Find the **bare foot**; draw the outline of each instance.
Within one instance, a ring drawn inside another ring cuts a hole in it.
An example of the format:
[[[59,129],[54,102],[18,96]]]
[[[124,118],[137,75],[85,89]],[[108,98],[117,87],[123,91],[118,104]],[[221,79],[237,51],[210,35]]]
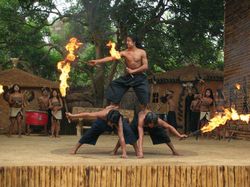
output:
[[[114,151],[114,150],[110,152],[110,155],[115,155],[113,156],[117,155],[117,151]]]
[[[180,154],[177,152],[173,152],[173,155],[176,156],[182,156],[182,154]]]
[[[71,150],[70,153],[71,154],[73,155],[76,154],[76,150]]]
[[[137,158],[140,159],[144,158],[144,155],[139,155],[138,153]]]
[[[127,157],[127,155],[121,155],[121,158],[126,159]]]

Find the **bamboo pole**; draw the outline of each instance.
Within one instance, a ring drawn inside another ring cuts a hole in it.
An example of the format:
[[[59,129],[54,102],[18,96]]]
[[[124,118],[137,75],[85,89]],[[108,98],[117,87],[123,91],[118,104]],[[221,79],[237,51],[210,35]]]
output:
[[[169,170],[170,168],[169,173],[169,186],[175,186],[175,166],[171,166],[173,165],[169,166],[170,167]]]
[[[222,187],[225,186],[224,183],[224,167],[223,166],[219,166],[218,168],[217,166],[217,173],[218,183],[218,187]]]
[[[192,187],[192,167],[191,166],[187,166],[186,171],[186,186],[188,187]]]
[[[187,182],[187,167],[185,166],[179,166],[180,172],[180,186],[187,186],[188,185]]]
[[[163,186],[170,186],[169,181],[169,166],[164,166],[163,169]]]
[[[142,186],[141,183],[142,177],[144,176],[141,175],[142,167],[140,166],[136,166],[136,186]]]
[[[135,187],[136,185],[136,166],[131,166],[131,187]]]
[[[207,177],[206,170],[206,166],[201,166],[201,184],[202,186],[206,186],[206,181]]]
[[[147,180],[146,185],[147,187],[151,187],[152,183],[151,185],[152,182],[151,177],[152,176],[151,171],[151,166],[147,166],[146,169],[146,182]]]
[[[101,186],[103,187],[107,187],[107,175],[106,166],[102,166],[101,169]]]
[[[121,179],[122,171],[121,166],[116,166],[116,187],[121,187]]]
[[[156,166],[152,166],[151,169],[151,173],[152,177],[151,181],[152,180],[151,186],[153,187],[157,187],[157,167]]]
[[[121,185],[122,187],[126,187],[127,180],[126,179],[127,174],[126,170],[126,166],[122,166],[122,167],[121,171],[122,169],[121,174],[122,174],[121,179]]]

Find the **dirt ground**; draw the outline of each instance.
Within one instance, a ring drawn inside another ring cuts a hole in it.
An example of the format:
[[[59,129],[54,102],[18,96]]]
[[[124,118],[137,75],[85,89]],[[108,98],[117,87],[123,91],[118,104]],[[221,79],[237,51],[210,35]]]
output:
[[[0,135],[0,166],[6,166],[41,165],[75,165],[79,164],[90,165],[102,164],[103,165],[107,164],[132,165],[130,164],[142,165],[153,164],[158,165],[162,164],[193,165],[250,165],[250,141],[236,140],[232,140],[229,142],[226,140],[217,140],[202,138],[197,141],[195,138],[191,138],[181,141],[173,137],[171,138],[174,145],[182,156],[173,156],[169,148],[165,144],[157,145],[152,145],[150,138],[146,135],[144,145],[144,159],[137,159],[134,153],[132,146],[128,145],[128,159],[122,159],[118,156],[112,156],[109,154],[117,141],[117,135],[104,135],[99,138],[96,146],[84,145],[79,150],[78,154],[74,155],[69,154],[70,149],[76,144],[79,138],[75,136],[61,136],[61,138],[50,138],[46,136],[33,135],[20,138],[16,136],[9,138],[4,135]]]

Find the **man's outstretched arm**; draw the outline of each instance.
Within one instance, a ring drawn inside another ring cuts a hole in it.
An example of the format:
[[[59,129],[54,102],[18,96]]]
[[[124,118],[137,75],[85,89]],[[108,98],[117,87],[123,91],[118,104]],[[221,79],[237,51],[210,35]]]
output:
[[[65,113],[67,118],[71,119],[74,120],[72,119],[87,118],[101,118],[106,115],[106,110],[101,110],[103,111],[93,112],[82,112],[77,114],[73,114],[68,112]]]
[[[158,124],[166,129],[169,129],[171,133],[172,133],[176,136],[182,139],[183,138],[187,138],[187,135],[185,134],[181,134],[172,126],[166,122],[159,118],[158,119]]]

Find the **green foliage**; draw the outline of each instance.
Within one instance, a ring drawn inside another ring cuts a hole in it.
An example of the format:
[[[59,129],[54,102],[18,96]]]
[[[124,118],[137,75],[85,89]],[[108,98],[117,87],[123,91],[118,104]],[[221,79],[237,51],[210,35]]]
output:
[[[47,56],[48,49],[40,47],[44,44],[44,37],[48,36],[49,32],[46,26],[48,23],[47,19],[49,15],[49,11],[51,11],[54,6],[51,1],[39,1],[39,3],[30,1],[4,0],[0,2],[0,49],[1,53],[0,62],[4,68],[9,68],[12,66],[10,62],[10,57],[17,57],[22,61],[18,66],[21,68],[34,73],[42,76],[46,78],[55,78],[55,70],[54,65],[49,59],[58,59],[58,55],[53,51]]]
[[[84,43],[84,47],[79,51],[79,62],[73,65],[70,81],[71,86],[80,86],[92,84],[96,84],[96,76],[101,80],[108,80],[111,73],[115,68],[116,72],[115,77],[123,73],[124,69],[124,65],[120,62],[116,67],[111,64],[104,65],[104,70],[88,67],[85,62],[91,59],[109,55],[108,49],[105,45],[108,40],[117,41],[118,49],[125,49],[125,39],[128,34],[136,34],[142,41],[143,46],[147,52],[151,72],[161,72],[179,67],[186,63],[194,63],[206,67],[223,70],[223,27],[224,9],[223,0],[146,0],[75,0],[69,8],[64,12],[59,12],[52,0],[35,1],[23,0],[0,0],[0,64],[4,69],[11,67],[10,57],[18,57],[22,60],[18,67],[25,69],[43,77],[54,80],[58,80],[59,73],[56,68],[57,62],[64,59],[66,52],[64,47],[68,41],[70,37],[77,37],[80,41]],[[53,12],[54,16],[52,23],[48,23],[48,18]],[[106,86],[102,84],[95,88],[101,87]]]

